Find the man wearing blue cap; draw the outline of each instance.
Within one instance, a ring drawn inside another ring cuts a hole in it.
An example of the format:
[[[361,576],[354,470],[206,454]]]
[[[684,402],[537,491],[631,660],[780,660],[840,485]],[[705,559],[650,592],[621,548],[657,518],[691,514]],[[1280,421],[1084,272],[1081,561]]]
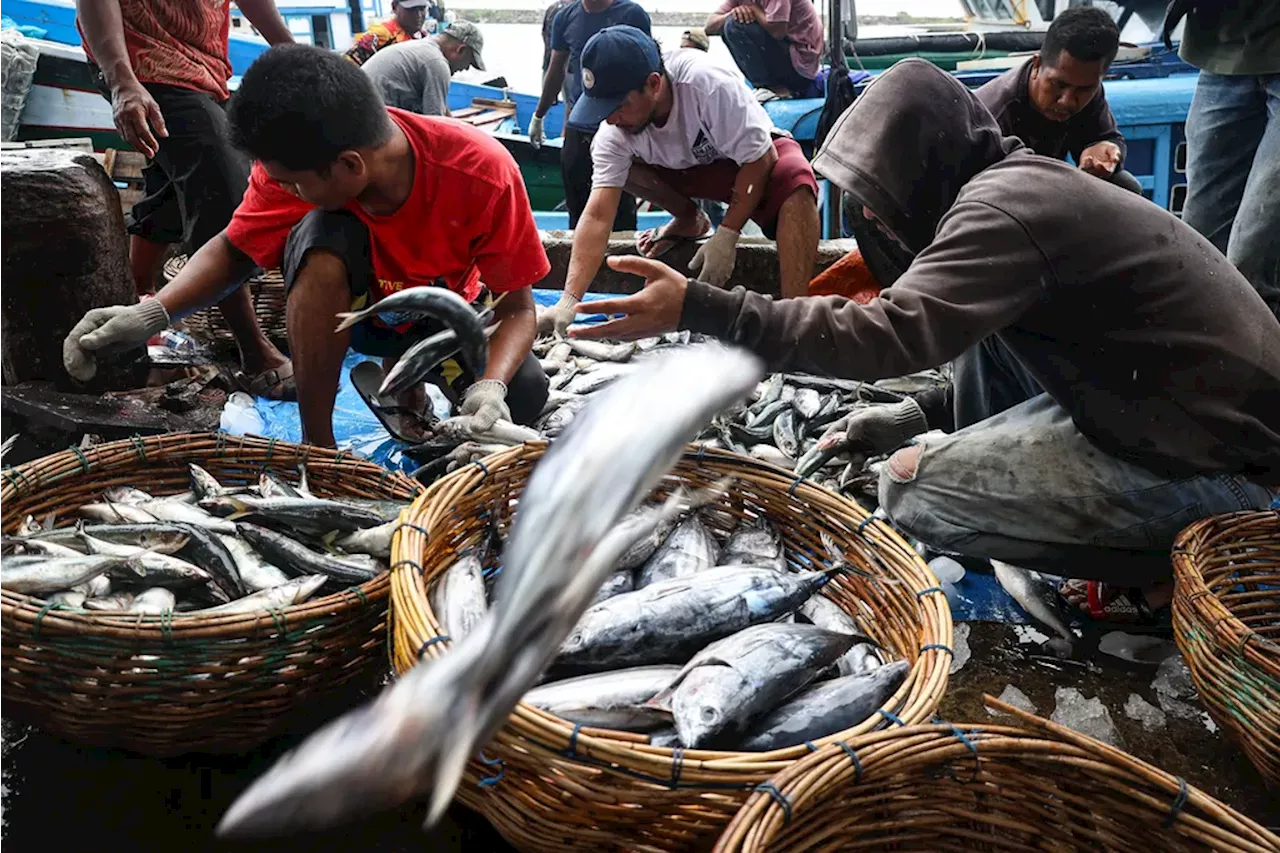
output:
[[[664,228],[637,234],[637,248],[646,257],[657,258],[677,243],[701,239],[712,227],[696,201],[701,198],[729,204],[721,224],[695,254],[689,266],[704,281],[722,287],[734,269],[738,236],[749,218],[757,223],[768,238],[777,240],[782,296],[804,296],[814,269],[819,232],[816,180],[801,147],[790,137],[774,137],[772,121],[741,80],[700,51],[677,50],[662,56],[654,39],[632,26],[613,26],[599,31],[584,47],[581,66],[583,92],[568,117],[571,126],[599,128],[592,145],[593,177],[591,194],[576,230],[563,297],[539,318],[539,332],[563,332],[603,260],[615,214],[624,191],[657,204],[674,217]]]

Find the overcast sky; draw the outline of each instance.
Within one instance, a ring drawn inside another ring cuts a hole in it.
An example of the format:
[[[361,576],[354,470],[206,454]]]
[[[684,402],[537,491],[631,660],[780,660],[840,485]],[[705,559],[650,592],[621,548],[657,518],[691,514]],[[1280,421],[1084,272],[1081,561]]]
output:
[[[891,15],[901,11],[906,11],[918,16],[927,17],[937,16],[962,17],[962,9],[958,0],[857,0],[856,6],[859,13],[869,15]],[[551,0],[446,0],[446,5],[451,8],[521,9],[526,8],[545,8]],[[719,0],[637,0],[648,11],[711,11],[719,5]]]

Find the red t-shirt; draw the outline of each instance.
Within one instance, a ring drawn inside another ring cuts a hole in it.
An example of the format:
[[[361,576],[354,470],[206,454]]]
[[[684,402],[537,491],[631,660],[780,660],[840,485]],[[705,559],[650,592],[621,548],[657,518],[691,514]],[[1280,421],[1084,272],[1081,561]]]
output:
[[[368,226],[376,286],[375,300],[408,287],[431,285],[439,278],[470,302],[478,297],[482,282],[495,294],[530,286],[549,274],[550,265],[540,239],[519,168],[509,152],[488,134],[453,118],[421,116],[388,107],[388,112],[410,140],[416,163],[413,189],[402,207],[391,215],[371,215],[356,201],[346,207]],[[254,163],[248,188],[226,231],[229,241],[265,269],[279,266],[290,231],[314,206],[287,192]]]
[[[232,71],[228,55],[231,0],[119,0],[126,49],[132,69],[140,82],[165,84],[207,93],[220,102],[230,97],[227,83]],[[86,54],[91,61],[95,61],[77,17],[77,25]]]

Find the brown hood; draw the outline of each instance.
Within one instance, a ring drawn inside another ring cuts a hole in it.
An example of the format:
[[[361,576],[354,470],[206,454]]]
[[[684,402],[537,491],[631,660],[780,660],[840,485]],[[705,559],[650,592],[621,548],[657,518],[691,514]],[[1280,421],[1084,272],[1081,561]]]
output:
[[[837,121],[812,164],[815,170],[871,209],[916,254],[931,242],[939,221],[954,202],[962,187],[977,174],[1023,146],[1015,137],[1004,137],[992,115],[962,83],[927,61],[912,58],[901,61],[882,73]]]

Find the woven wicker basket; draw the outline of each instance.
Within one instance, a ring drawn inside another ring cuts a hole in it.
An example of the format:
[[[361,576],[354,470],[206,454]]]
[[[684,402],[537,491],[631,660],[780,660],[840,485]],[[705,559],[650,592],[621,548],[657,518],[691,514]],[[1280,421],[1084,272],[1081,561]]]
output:
[[[1172,611],[1175,637],[1200,696],[1213,718],[1241,744],[1246,754],[1272,786],[1280,786],[1280,510],[1269,510],[1213,516],[1186,528],[1174,545],[1175,592]]]
[[[678,850],[707,849],[755,785],[809,753],[805,746],[767,753],[712,752],[651,747],[644,735],[582,728],[522,703],[497,736],[471,764],[459,793],[460,802],[482,813],[515,846],[524,851]],[[725,474],[737,478],[726,497],[709,508],[710,523],[725,532],[746,514],[765,514],[779,527],[793,561],[798,553],[825,562],[819,532],[831,533],[853,564],[900,581],[875,585],[851,575],[838,577],[823,592],[858,618],[876,639],[913,665],[906,681],[880,712],[839,738],[898,724],[920,723],[932,717],[947,684],[952,636],[950,610],[929,569],[905,542],[879,521],[871,521],[858,505],[770,465],[725,452],[690,448],[658,490],[664,494],[679,484],[705,488]],[[430,487],[403,517],[405,526],[393,554],[393,661],[402,673],[424,656],[447,654],[447,642],[438,642],[442,630],[425,594],[430,581],[449,566],[457,553],[483,536],[487,513],[497,504],[505,530],[515,503],[546,444],[532,443],[505,451],[455,471]],[[857,598],[867,603],[873,615],[858,609]]]
[[[287,353],[286,308],[286,296],[282,272],[278,268],[260,272],[249,279],[247,283],[259,325],[271,341]],[[236,345],[234,337],[216,306],[192,313],[182,320],[182,326],[193,336],[220,350],[234,350]],[[175,277],[189,259],[186,255],[177,255],[167,260],[163,267],[163,275],[166,283]]]
[[[294,710],[357,676],[385,656],[389,572],[360,586],[305,603],[258,614],[152,617],[98,614],[53,608],[38,598],[0,590],[0,646],[3,652],[3,692],[6,715],[20,716],[44,730],[77,743],[126,749],[156,757],[192,752],[244,752],[283,730]],[[73,523],[72,511],[114,485],[134,485],[159,495],[187,490],[189,462],[200,464],[226,485],[253,482],[265,467],[296,481],[295,464],[305,461],[311,486],[318,495],[411,500],[418,486],[403,475],[323,449],[252,438],[204,434],[171,434],[61,452],[3,471],[3,530],[11,533],[26,515],[58,512],[60,525]]]
[[[790,767],[759,788],[720,837],[715,853],[787,853],[880,850],[956,851],[1110,851],[1144,853],[1155,851],[1229,851],[1265,853],[1280,851],[1279,837],[1182,780],[1098,741],[988,698],[986,703],[1017,717],[1022,727],[960,724],[920,725],[869,734],[827,746]]]

